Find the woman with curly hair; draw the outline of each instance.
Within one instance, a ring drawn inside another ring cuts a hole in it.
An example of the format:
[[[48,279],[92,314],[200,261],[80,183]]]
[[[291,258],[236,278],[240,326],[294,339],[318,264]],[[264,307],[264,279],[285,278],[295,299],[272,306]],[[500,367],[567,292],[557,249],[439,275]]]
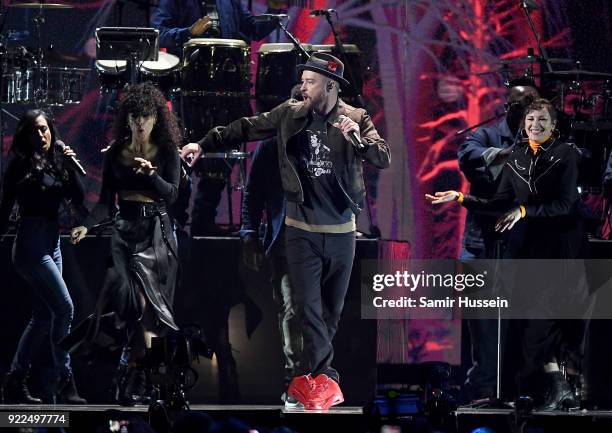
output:
[[[172,307],[178,268],[177,247],[172,224],[166,209],[177,199],[180,173],[180,161],[177,149],[180,141],[180,135],[176,119],[168,108],[161,92],[151,84],[145,83],[130,86],[119,102],[114,134],[115,141],[105,153],[102,184],[99,200],[83,225],[72,229],[72,243],[80,242],[91,227],[101,222],[118,203],[118,212],[115,217],[111,248],[117,292],[112,297],[116,314],[126,323],[129,352],[127,356],[128,370],[118,397],[121,404],[132,404],[142,402],[145,383],[143,360],[147,349],[151,347],[151,338],[169,329],[179,330],[173,318]]]
[[[70,164],[66,164],[64,155],[73,157],[75,153],[68,147],[55,146],[58,136],[53,120],[42,110],[30,110],[19,120],[10,153],[10,158],[3,181],[3,193],[0,205],[0,235],[6,231],[13,206],[17,201],[20,216],[17,233],[13,246],[12,257],[15,268],[34,291],[32,317],[21,337],[9,371],[5,378],[2,389],[4,403],[54,403],[56,398],[63,403],[87,403],[76,393],[69,354],[57,344],[70,330],[74,309],[71,297],[62,276],[62,261],[58,212],[61,204],[67,201],[83,210],[83,187],[77,174]],[[33,360],[48,349],[50,344],[53,367],[41,379],[48,389],[43,389],[42,400],[31,395],[26,380],[26,374]]]

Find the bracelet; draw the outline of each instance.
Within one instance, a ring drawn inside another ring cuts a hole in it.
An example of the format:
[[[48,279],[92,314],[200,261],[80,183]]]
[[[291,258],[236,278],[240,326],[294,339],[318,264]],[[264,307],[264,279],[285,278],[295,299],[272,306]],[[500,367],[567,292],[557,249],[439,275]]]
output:
[[[464,200],[464,198],[465,198],[463,193],[462,192],[458,192],[457,202],[460,204],[462,204]]]
[[[520,212],[521,214],[521,218],[525,218],[526,214],[526,209],[524,205],[519,205]]]

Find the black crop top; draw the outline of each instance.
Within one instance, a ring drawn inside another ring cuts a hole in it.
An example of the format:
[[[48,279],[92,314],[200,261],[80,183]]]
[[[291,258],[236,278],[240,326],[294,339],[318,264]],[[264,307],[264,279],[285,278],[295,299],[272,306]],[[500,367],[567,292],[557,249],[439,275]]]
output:
[[[17,201],[20,217],[38,217],[57,221],[60,204],[65,199],[69,199],[74,207],[78,208],[80,214],[83,215],[84,208],[83,204],[84,196],[83,186],[78,175],[70,165],[66,164],[63,169],[67,175],[65,180],[54,165],[47,164],[41,169],[33,169],[31,160],[22,156],[13,153],[8,163],[4,178],[2,196],[0,203],[0,233],[4,233],[7,228],[8,222],[13,206]]]
[[[106,152],[103,164],[102,185],[98,201],[83,224],[88,229],[100,222],[114,212],[118,190],[128,190],[151,191],[168,205],[172,204],[177,199],[180,174],[180,158],[177,150],[172,150],[165,148],[160,148],[152,164],[156,169],[154,174],[150,176],[143,174],[136,174],[132,167],[125,166],[119,159],[122,146],[114,145]]]

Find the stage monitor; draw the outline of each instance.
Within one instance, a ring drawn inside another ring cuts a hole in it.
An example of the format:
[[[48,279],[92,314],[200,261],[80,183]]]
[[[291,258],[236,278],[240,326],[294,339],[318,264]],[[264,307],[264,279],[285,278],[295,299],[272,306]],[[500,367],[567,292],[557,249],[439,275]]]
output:
[[[159,49],[159,30],[152,28],[128,27],[104,27],[96,29],[96,38],[97,60],[125,60],[148,61],[157,61]]]

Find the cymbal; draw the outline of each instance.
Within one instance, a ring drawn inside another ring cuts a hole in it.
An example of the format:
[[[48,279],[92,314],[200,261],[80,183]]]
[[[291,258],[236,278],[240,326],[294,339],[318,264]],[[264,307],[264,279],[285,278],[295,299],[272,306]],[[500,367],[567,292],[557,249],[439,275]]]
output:
[[[78,55],[62,53],[55,50],[48,50],[44,52],[45,58],[48,63],[54,65],[83,65],[87,64],[90,60],[90,58],[84,55]]]
[[[544,75],[550,78],[561,80],[585,80],[594,81],[601,80],[612,79],[612,74],[594,71],[590,71],[579,69],[572,69],[572,70],[545,72]]]
[[[75,6],[65,4],[57,3],[46,3],[44,0],[39,2],[34,2],[14,3],[9,5],[9,7],[17,8],[38,9],[71,9]]]
[[[542,57],[538,56],[526,55],[528,56],[516,57],[518,58],[503,59],[499,61],[499,64],[506,65],[516,64],[537,63],[545,61]],[[573,59],[561,58],[549,58],[548,61],[549,63],[564,64],[571,64],[576,62]]]

